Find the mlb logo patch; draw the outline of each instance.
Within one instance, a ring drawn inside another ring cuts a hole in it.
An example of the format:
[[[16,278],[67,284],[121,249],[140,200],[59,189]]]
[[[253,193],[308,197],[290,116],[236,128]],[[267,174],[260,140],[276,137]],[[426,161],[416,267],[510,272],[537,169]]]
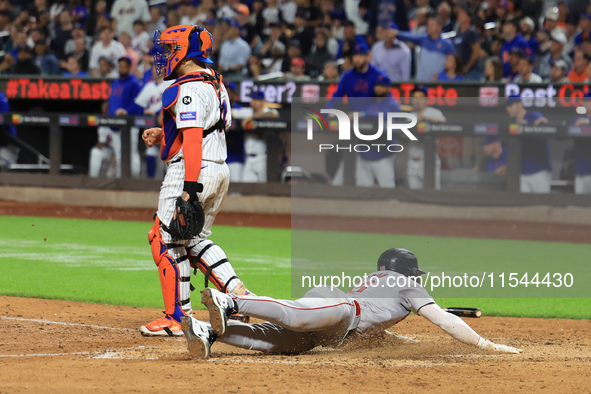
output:
[[[181,121],[196,120],[196,112],[184,112],[180,113],[180,119]]]

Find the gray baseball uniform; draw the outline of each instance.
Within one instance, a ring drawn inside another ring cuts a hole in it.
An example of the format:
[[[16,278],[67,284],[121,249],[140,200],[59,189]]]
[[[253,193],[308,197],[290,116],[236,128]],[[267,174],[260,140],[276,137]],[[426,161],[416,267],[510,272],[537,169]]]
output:
[[[278,300],[269,297],[229,295],[235,300],[240,313],[269,321],[261,324],[248,324],[229,320],[225,334],[218,339],[221,342],[246,349],[259,350],[268,353],[285,353],[290,354],[303,352],[320,345],[340,345],[352,331],[364,336],[376,333],[401,321],[412,311],[416,313],[421,307],[435,302],[425,289],[412,279],[393,271],[380,271],[370,274],[367,283],[372,286],[362,286],[351,289],[347,295],[338,289],[323,287],[314,288],[306,293],[303,298],[294,301]]]

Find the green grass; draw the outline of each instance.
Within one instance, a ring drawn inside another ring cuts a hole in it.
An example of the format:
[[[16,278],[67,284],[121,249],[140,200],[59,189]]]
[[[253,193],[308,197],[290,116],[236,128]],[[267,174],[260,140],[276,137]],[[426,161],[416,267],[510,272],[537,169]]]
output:
[[[151,223],[112,221],[17,217],[0,217],[0,227],[11,230],[0,241],[0,294],[6,295],[56,299],[146,307],[163,307],[157,269],[152,259],[147,237]],[[216,226],[212,239],[231,253],[230,259],[244,281],[260,294],[271,294],[283,298],[289,297],[291,291],[287,286],[290,270],[290,232],[286,230]],[[203,288],[203,276],[199,275],[191,279],[197,290]],[[200,306],[198,290],[193,295],[194,306]]]
[[[215,226],[212,239],[226,251],[238,274],[253,292],[278,298],[292,298],[297,295],[298,274],[320,272],[324,270],[369,273],[375,270],[376,252],[395,246],[403,246],[416,252],[421,267],[431,272],[459,273],[491,271],[500,272],[573,271],[581,292],[588,291],[590,245],[542,242],[473,239],[332,232],[299,231],[292,234],[289,230]],[[162,308],[162,301],[158,276],[147,241],[147,232],[152,223],[19,217],[0,216],[0,228],[5,229],[0,245],[0,295],[58,299],[109,304]],[[552,295],[546,291],[534,296],[535,289],[521,289],[522,293],[496,288],[497,293],[479,293],[475,290],[452,293],[434,291],[441,306],[480,307],[486,315],[579,318],[589,319],[591,315],[591,298],[543,298]],[[199,274],[191,280],[198,290],[203,287],[203,276]],[[194,307],[200,307],[199,294],[197,290],[193,295]],[[293,270],[290,265],[290,256],[296,260]]]

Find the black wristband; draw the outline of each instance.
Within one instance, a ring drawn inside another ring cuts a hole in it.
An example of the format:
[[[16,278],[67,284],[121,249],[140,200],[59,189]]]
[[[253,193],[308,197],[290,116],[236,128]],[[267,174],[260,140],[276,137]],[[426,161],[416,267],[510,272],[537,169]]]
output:
[[[191,182],[185,181],[184,184],[184,190],[188,193],[190,198],[189,201],[198,201],[197,194],[197,193],[201,193],[203,190],[203,186],[201,183],[195,182]]]

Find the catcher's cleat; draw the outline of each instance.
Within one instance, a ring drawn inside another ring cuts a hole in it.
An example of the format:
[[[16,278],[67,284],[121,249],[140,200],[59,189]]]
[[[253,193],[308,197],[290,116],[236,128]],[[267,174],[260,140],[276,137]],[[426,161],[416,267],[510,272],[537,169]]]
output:
[[[167,315],[163,317],[145,325],[140,327],[140,331],[142,335],[147,336],[179,336],[183,335],[180,322],[168,315]]]
[[[181,328],[187,340],[187,347],[192,357],[200,359],[205,359],[209,358],[211,351],[211,346],[216,339],[215,334],[211,331],[206,323],[197,320],[189,316],[185,316],[181,318]]]
[[[201,291],[202,297],[202,303],[208,308],[210,322],[215,333],[218,337],[223,335],[226,329],[228,316],[238,313],[237,307],[233,299],[226,294],[222,293],[215,289],[210,288],[206,288]]]

